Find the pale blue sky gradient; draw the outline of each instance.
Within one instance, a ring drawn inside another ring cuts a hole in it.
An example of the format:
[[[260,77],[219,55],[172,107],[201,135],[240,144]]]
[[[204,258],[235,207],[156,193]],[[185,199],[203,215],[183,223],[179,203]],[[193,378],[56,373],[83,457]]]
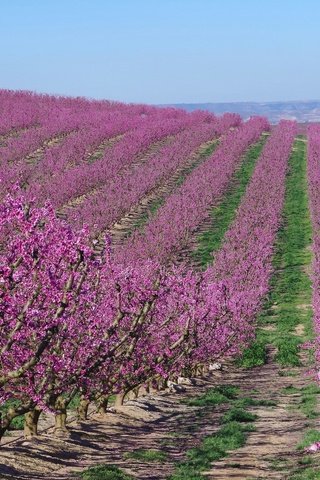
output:
[[[320,98],[320,1],[316,0],[0,0],[0,88],[23,89],[135,102],[156,103],[299,100]]]

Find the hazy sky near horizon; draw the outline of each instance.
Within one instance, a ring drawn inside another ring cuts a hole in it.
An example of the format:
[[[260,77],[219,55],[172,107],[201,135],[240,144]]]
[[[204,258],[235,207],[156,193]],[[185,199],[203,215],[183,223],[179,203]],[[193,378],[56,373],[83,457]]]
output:
[[[320,2],[316,0],[0,0],[0,88],[36,90],[34,91],[102,98],[131,102],[164,103],[181,103],[320,99]]]

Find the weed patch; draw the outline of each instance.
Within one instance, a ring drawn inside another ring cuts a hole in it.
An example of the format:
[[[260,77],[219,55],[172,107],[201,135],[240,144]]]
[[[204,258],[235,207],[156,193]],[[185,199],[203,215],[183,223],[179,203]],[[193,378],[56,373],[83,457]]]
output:
[[[261,365],[266,362],[266,348],[268,344],[273,344],[277,350],[275,359],[281,366],[288,367],[300,366],[299,352],[301,344],[312,337],[311,282],[307,270],[311,261],[311,253],[309,247],[311,240],[311,226],[309,213],[306,172],[306,146],[304,142],[296,141],[289,162],[289,168],[286,181],[286,191],[283,215],[283,222],[278,234],[273,264],[275,271],[270,283],[270,292],[258,320],[257,340],[245,351],[238,363],[247,368]],[[298,334],[296,328],[302,326]]]
[[[81,474],[81,480],[133,480],[133,477],[126,474],[120,469],[118,467],[111,465],[102,465],[90,468]]]
[[[151,450],[139,449],[134,451],[126,453],[124,456],[126,458],[131,458],[137,460],[149,462],[160,462],[160,463],[165,461],[167,457],[166,453],[158,450]]]

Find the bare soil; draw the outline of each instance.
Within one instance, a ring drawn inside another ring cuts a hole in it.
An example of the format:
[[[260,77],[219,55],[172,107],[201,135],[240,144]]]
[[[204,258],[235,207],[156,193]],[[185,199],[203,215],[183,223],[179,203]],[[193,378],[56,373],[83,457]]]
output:
[[[143,215],[148,214],[150,206],[157,201],[163,200],[171,194],[177,187],[177,183],[181,177],[185,175],[190,169],[198,165],[205,157],[206,149],[217,142],[217,138],[203,144],[194,154],[187,158],[183,165],[176,170],[170,177],[165,179],[156,186],[145,195],[138,204],[133,207],[128,213],[111,227],[108,231],[111,237],[114,248],[124,243],[128,236],[134,229],[136,225],[143,216]]]
[[[169,136],[161,140],[153,143],[147,150],[136,157],[134,161],[120,170],[121,174],[129,173],[131,171],[147,162],[152,156],[156,155],[159,150],[173,139],[173,136]],[[66,219],[69,211],[80,205],[89,197],[97,194],[102,187],[95,187],[84,194],[72,199],[59,209],[57,213],[58,217]],[[91,163],[102,157],[106,153],[107,149],[112,147],[115,143],[121,139],[124,135],[118,136],[104,142],[88,156],[87,161]]]
[[[275,401],[277,406],[266,407],[262,406],[249,408],[259,418],[254,422],[255,430],[249,434],[245,446],[230,453],[228,457],[213,464],[211,469],[205,473],[207,478],[219,480],[238,479],[286,479],[303,455],[296,450],[296,446],[302,439],[306,428],[320,428],[319,420],[308,421],[299,407],[302,399],[300,393],[287,393],[285,388],[291,386],[300,388],[310,383],[305,367],[290,368],[290,376],[285,376],[286,370],[278,367],[273,360],[275,351],[270,346],[267,365],[248,370],[240,368],[227,361],[223,370],[197,379],[195,386],[186,387],[186,393],[174,394],[166,391],[129,401],[115,413],[108,413],[104,418],[93,412],[88,421],[81,423],[73,422],[69,424],[69,436],[56,438],[52,434],[52,429],[46,430],[38,437],[32,440],[17,439],[3,445],[0,452],[0,479],[46,480],[75,480],[83,469],[100,463],[115,464],[137,479],[161,480],[173,473],[175,466],[184,459],[187,450],[200,444],[203,437],[219,430],[219,418],[229,408],[226,404],[207,409],[205,416],[199,415],[200,408],[187,405],[180,401],[204,393],[208,388],[218,385],[235,385],[241,387],[240,396]],[[160,463],[140,461],[125,457],[127,453],[141,448],[161,450],[167,454],[166,460]],[[315,458],[320,462],[320,454],[314,454]]]

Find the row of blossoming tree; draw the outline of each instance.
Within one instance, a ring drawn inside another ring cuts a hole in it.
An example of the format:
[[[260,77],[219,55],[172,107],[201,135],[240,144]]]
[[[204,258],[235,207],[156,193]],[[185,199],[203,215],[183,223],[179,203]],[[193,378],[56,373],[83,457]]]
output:
[[[136,267],[125,267],[113,263],[108,252],[102,258],[96,258],[90,244],[88,233],[85,229],[76,235],[68,225],[57,219],[52,207],[36,208],[31,204],[26,205],[24,198],[8,196],[0,208],[0,229],[1,254],[0,259],[1,311],[1,367],[0,382],[2,403],[11,398],[19,399],[19,406],[8,410],[2,421],[2,434],[16,415],[28,412],[29,425],[35,423],[41,409],[48,408],[56,412],[57,428],[64,428],[66,407],[78,391],[86,401],[93,399],[103,404],[106,396],[113,392],[127,391],[144,382],[164,378],[216,358],[227,345],[230,333],[226,326],[230,321],[230,313],[223,283],[207,284],[201,274],[163,267],[159,263],[148,261]]]
[[[86,177],[91,178],[91,186],[94,178],[98,182],[96,170],[100,172],[100,182],[108,167],[112,169],[115,159],[122,165],[131,161],[141,152],[149,147],[152,143],[192,126],[211,123],[219,124],[220,120],[212,115],[201,112],[195,112],[191,114],[170,108],[160,109],[145,106],[116,104],[105,102],[92,102],[48,97],[42,98],[32,96],[29,102],[37,113],[32,116],[34,122],[18,129],[19,119],[11,118],[11,129],[4,133],[5,145],[2,145],[0,159],[0,171],[2,182],[0,193],[5,193],[12,183],[18,181],[26,189],[39,196],[41,200],[61,186],[68,187],[70,182],[74,183],[85,182]],[[108,153],[98,164],[85,167],[86,159],[98,147],[101,142],[119,138],[120,143],[114,151]],[[0,118],[20,112],[15,109],[17,99],[11,99],[11,111],[0,96]],[[51,144],[54,139],[56,144],[45,149],[39,161],[34,162],[24,160],[40,149]],[[233,123],[239,122],[239,116],[233,115]],[[83,193],[84,186],[78,185],[78,190]],[[81,175],[79,171],[80,164],[84,170]],[[74,193],[71,189],[68,197]],[[65,176],[72,170],[72,175]]]
[[[116,177],[120,171],[146,152],[155,142],[164,141],[169,146],[153,160],[151,170],[163,163],[162,176],[170,174],[176,165],[203,143],[240,124],[240,117],[231,113],[218,118],[205,112],[188,113],[178,110],[100,102],[0,91],[0,117],[8,116],[1,131],[0,169],[1,179],[0,190],[3,201],[1,208],[0,254],[1,294],[0,314],[2,339],[0,377],[1,403],[17,400],[3,415],[1,423],[1,436],[15,416],[25,414],[29,433],[35,433],[40,411],[45,408],[56,412],[57,427],[64,428],[67,405],[78,391],[82,396],[82,405],[94,398],[105,409],[107,392],[122,390],[167,371],[167,377],[175,357],[182,358],[183,340],[189,336],[188,301],[192,303],[193,293],[200,283],[190,271],[187,275],[180,270],[166,270],[158,264],[148,262],[139,268],[129,269],[114,265],[108,252],[97,259],[92,248],[89,233],[86,229],[77,234],[66,224],[58,220],[54,208]],[[165,324],[160,328],[164,349],[150,364],[150,371],[146,376],[129,368],[129,362],[138,362],[138,355],[147,357],[149,344],[152,355],[156,355],[151,340],[154,325],[167,315],[172,319],[181,314],[181,327]],[[101,141],[111,140],[115,136],[121,138],[96,162],[89,158]],[[16,182],[21,185],[13,196],[5,196]],[[186,299],[179,307],[178,297],[185,290]],[[174,156],[182,146],[184,150],[174,164]],[[55,145],[49,144],[56,138],[60,140]],[[199,299],[205,294],[199,289]],[[26,110],[21,117],[20,109]]]
[[[308,181],[310,205],[313,235],[313,275],[312,279],[313,289],[313,320],[315,336],[314,342],[312,346],[315,351],[315,368],[314,372],[319,382],[320,378],[320,125],[315,125],[308,128],[308,160],[307,165]]]
[[[36,433],[38,417],[44,408],[55,412],[57,432],[65,428],[67,406],[77,393],[81,396],[80,414],[85,417],[88,403],[94,400],[103,410],[110,393],[126,393],[142,384],[151,383],[158,387],[163,380],[183,373],[190,374],[196,368],[226,355],[238,353],[252,338],[255,315],[266,291],[271,269],[272,249],[281,214],[287,161],[295,132],[294,123],[282,122],[267,142],[237,216],[213,268],[203,274],[168,265],[168,257],[144,258],[133,262],[113,261],[107,240],[105,253],[97,258],[91,245],[90,232],[85,228],[77,233],[66,223],[58,219],[50,203],[39,209],[18,191],[5,199],[0,208],[0,312],[1,336],[0,397],[2,403],[12,398],[19,400],[18,406],[9,408],[1,423],[1,435],[5,432],[16,415],[26,414],[28,434]],[[208,174],[214,165],[227,169],[221,185],[215,186],[209,202],[224,191],[241,154],[250,143],[256,140],[267,124],[257,119],[228,137],[215,163],[209,159]],[[204,217],[204,205],[197,199],[199,176],[195,176],[185,191],[187,201],[195,199],[194,208],[200,219]],[[182,190],[180,197],[181,212],[185,211]],[[194,226],[183,222],[188,232]],[[179,227],[168,218],[173,229]],[[159,240],[164,236],[158,227]]]

